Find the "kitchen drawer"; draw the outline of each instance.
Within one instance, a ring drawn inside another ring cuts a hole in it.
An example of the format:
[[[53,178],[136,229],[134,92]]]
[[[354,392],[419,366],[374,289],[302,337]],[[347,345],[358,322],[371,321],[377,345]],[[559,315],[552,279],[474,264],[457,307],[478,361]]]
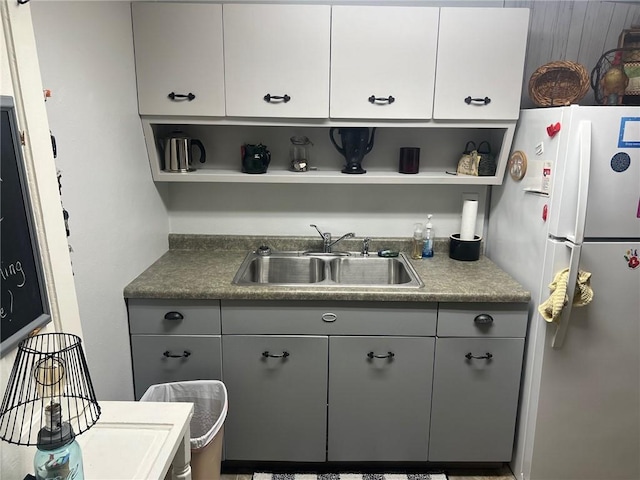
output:
[[[202,335],[207,334],[220,334],[221,330],[220,323],[220,306],[219,301],[181,301],[171,300],[129,299],[128,303],[130,334],[140,334]]]
[[[437,335],[443,337],[525,337],[527,328],[527,304],[501,303],[474,303],[470,304],[450,303],[439,303]]]
[[[221,379],[221,336],[185,336],[163,335],[132,335],[131,340],[135,395],[137,401],[150,385],[169,382],[208,379]]]
[[[436,303],[386,302],[336,302],[302,301],[222,301],[222,330],[224,334],[267,334],[280,335],[284,334],[299,335],[391,335],[414,336],[434,336],[436,331]]]

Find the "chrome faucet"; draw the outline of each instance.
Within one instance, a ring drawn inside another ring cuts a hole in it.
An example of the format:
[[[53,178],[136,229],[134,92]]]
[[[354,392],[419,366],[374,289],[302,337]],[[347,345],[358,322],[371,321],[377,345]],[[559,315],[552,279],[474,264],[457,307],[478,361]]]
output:
[[[331,253],[331,248],[336,244],[342,240],[346,238],[351,238],[355,237],[355,233],[351,232],[345,234],[338,239],[332,242],[332,238],[331,233],[327,232],[322,232],[316,225],[312,224],[310,226],[315,228],[322,238],[323,240],[323,253]]]

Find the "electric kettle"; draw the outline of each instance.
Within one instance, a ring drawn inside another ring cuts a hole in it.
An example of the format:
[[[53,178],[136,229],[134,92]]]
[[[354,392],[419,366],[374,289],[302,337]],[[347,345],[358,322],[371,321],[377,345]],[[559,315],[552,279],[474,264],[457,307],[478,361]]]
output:
[[[331,141],[336,149],[345,157],[346,163],[341,173],[354,174],[362,174],[367,172],[360,166],[365,155],[370,152],[374,144],[374,137],[376,128],[372,128],[371,136],[369,136],[369,129],[366,127],[348,127],[344,128],[331,128],[329,132]],[[341,138],[341,145],[337,144],[334,138],[334,131],[337,130]]]
[[[189,172],[195,170],[192,165],[193,163],[192,146],[196,146],[200,152],[200,157],[199,161],[203,164],[206,160],[206,154],[204,146],[200,140],[190,138],[183,132],[175,131],[162,141],[161,147],[162,155],[164,159],[164,171],[171,172]]]

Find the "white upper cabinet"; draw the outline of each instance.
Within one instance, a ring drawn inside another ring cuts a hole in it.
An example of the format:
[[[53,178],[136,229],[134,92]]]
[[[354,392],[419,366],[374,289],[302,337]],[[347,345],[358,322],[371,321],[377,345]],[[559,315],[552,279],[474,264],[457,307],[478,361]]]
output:
[[[519,113],[529,16],[529,9],[495,8],[441,8],[435,85],[434,120],[517,120]]]
[[[226,91],[226,112],[228,116],[250,117],[327,118],[329,114],[329,82],[331,5],[237,4],[225,4],[223,8],[224,14],[224,48]]]
[[[389,119],[412,119],[427,120],[431,118],[438,33],[439,8],[416,7],[369,6],[332,6],[330,118]]]
[[[143,3],[133,2],[132,7],[136,71],[138,91],[139,113],[143,115],[166,115],[225,116],[222,22],[222,6],[214,4],[160,3]]]

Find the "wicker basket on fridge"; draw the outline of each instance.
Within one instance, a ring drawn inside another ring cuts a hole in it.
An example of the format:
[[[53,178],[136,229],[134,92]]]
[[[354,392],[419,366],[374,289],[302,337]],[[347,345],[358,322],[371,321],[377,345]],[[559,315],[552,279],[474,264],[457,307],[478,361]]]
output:
[[[576,103],[584,97],[587,93],[590,85],[588,72],[584,66],[578,63],[569,61],[554,61],[546,64],[538,68],[533,74],[530,79],[528,89],[529,95],[532,101],[538,106],[544,107],[553,106],[562,106]]]

